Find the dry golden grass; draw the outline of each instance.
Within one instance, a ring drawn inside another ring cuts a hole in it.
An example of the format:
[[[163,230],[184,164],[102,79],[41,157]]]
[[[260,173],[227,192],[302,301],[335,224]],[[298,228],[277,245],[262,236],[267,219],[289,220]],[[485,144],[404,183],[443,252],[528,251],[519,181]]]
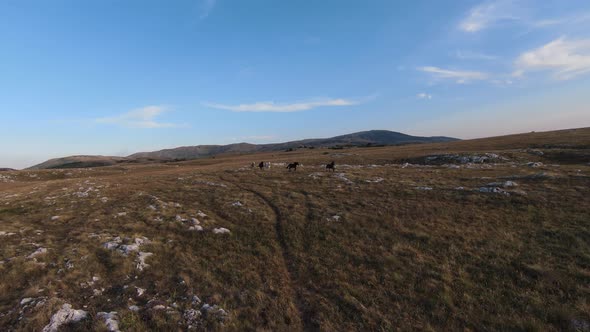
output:
[[[203,304],[218,305],[229,313],[225,321],[212,314],[192,322],[196,330],[264,331],[325,330],[590,330],[590,129],[540,133],[450,143],[377,148],[319,149],[241,156],[232,155],[175,164],[85,169],[7,172],[0,180],[0,231],[14,235],[0,235],[0,326],[5,330],[41,330],[64,302],[88,312],[87,319],[64,329],[107,331],[96,313],[117,311],[121,331],[187,330],[186,312],[191,309],[200,310]],[[424,156],[443,153],[477,154],[496,153],[509,159],[493,164],[460,165],[459,169],[445,165],[402,165],[406,162],[424,161]],[[125,256],[102,245],[118,236],[132,240],[143,236],[151,240],[139,250],[152,253],[143,272],[137,269],[136,252]],[[250,169],[249,163],[262,160],[276,163],[298,161],[304,166],[293,173],[275,164],[270,170]],[[503,182],[510,179],[519,186],[506,189],[511,195],[479,192],[479,188],[491,182]],[[204,231],[189,231],[190,222],[175,220],[197,218]],[[321,165],[335,159],[337,172],[327,173]],[[230,234],[213,234],[213,228],[229,228]],[[47,248],[47,252],[28,258],[38,248]],[[20,304],[24,298],[32,298],[37,305]],[[540,167],[527,167],[529,161],[545,163]],[[194,294],[204,303],[192,303]]]

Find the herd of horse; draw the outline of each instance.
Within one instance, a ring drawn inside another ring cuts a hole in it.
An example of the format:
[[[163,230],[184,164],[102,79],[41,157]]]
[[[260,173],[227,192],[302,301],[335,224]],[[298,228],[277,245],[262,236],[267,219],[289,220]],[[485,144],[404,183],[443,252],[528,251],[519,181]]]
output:
[[[272,163],[268,162],[261,161],[258,165],[259,169],[261,170],[266,169],[270,169]],[[294,163],[289,163],[286,167],[288,171],[292,171],[290,170],[296,171],[297,167],[301,165],[299,162],[292,162]],[[332,161],[331,162],[325,165],[325,169],[328,170],[335,171],[335,163],[336,162]],[[253,168],[255,167],[255,163],[253,162],[252,161],[251,166]]]

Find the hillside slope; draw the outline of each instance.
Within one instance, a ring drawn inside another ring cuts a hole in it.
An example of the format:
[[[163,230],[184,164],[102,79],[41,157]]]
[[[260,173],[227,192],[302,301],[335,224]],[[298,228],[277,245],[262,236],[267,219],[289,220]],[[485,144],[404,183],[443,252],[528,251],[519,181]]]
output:
[[[260,144],[240,143],[225,145],[207,145],[187,146],[150,152],[139,152],[126,157],[98,156],[86,155],[65,157],[52,159],[29,168],[30,170],[41,169],[82,168],[109,166],[124,163],[147,163],[189,160],[226,154],[247,154],[259,152],[266,152],[281,151],[303,147],[311,148],[349,146],[392,145],[416,143],[428,143],[457,141],[457,139],[448,137],[421,137],[383,130],[371,130],[328,138],[316,139],[309,139],[273,144]]]
[[[130,155],[129,158],[147,157],[154,158],[185,159],[193,159],[227,153],[248,153],[259,152],[282,151],[288,149],[295,149],[301,147],[311,147],[315,148],[324,147],[349,146],[386,145],[393,145],[415,143],[427,143],[456,141],[458,139],[447,137],[421,137],[408,135],[401,133],[384,130],[372,130],[333,137],[331,138],[309,139],[271,144],[254,144],[242,143],[226,145],[206,145],[182,147],[151,152],[143,152]]]
[[[106,322],[116,321],[121,331],[586,331],[590,323],[590,241],[590,128],[555,132],[533,133],[467,141],[340,150],[312,149],[251,154],[228,154],[167,165],[157,163],[92,169],[19,171],[0,173],[0,328],[7,331],[40,331],[71,309],[86,319],[66,325],[64,330],[107,331]],[[247,167],[252,160],[271,161],[270,170]],[[292,160],[303,164],[295,173],[282,166]],[[324,165],[334,159],[337,171],[327,172]]]
[[[40,169],[74,168],[85,168],[105,166],[109,166],[117,164],[117,163],[129,160],[125,157],[99,156],[81,155],[79,156],[70,156],[61,158],[57,158],[51,159],[40,164],[30,167],[31,170]]]

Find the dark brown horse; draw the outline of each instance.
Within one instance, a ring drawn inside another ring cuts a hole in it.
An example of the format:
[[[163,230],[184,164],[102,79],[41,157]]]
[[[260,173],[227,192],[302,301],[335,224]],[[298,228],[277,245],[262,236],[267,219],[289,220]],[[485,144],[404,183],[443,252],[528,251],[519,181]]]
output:
[[[292,168],[295,172],[297,168],[300,164],[297,162],[295,162],[293,163],[288,164],[286,168],[287,168],[290,172]]]
[[[335,163],[333,160],[332,162],[326,165],[326,170],[330,170],[335,171]]]

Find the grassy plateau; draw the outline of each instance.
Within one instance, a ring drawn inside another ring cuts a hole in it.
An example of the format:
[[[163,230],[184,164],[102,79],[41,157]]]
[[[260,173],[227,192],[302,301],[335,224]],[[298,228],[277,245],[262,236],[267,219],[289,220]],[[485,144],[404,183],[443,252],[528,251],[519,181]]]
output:
[[[0,329],[4,331],[185,331],[354,331],[460,330],[467,331],[590,331],[590,128],[443,143],[348,149],[301,149],[290,152],[226,155],[176,163],[55,170],[0,171]],[[271,161],[271,169],[250,168],[251,162]],[[287,172],[286,163],[298,161],[303,165],[295,171]],[[323,165],[335,160],[336,171],[330,172]]]

